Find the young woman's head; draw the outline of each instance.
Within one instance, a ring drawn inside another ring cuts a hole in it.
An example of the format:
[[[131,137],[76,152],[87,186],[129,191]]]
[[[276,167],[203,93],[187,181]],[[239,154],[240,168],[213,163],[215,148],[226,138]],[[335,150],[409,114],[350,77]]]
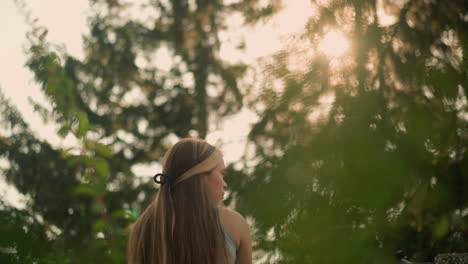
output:
[[[173,190],[180,189],[175,187],[193,177],[200,178],[193,181],[201,181],[205,183],[208,193],[212,201],[217,204],[223,199],[224,193],[224,188],[227,186],[224,180],[225,165],[221,152],[213,146],[209,144],[205,141],[200,139],[187,138],[181,140],[169,149],[165,156],[163,166],[163,177],[166,177]]]
[[[221,152],[204,140],[188,138],[180,141],[170,148],[166,154],[163,163],[163,172],[154,179],[161,184],[156,197],[132,226],[128,246],[128,255],[129,263],[148,264],[199,263],[223,263],[227,261],[224,235],[222,231],[216,207],[223,199],[225,184],[223,177],[225,168]]]

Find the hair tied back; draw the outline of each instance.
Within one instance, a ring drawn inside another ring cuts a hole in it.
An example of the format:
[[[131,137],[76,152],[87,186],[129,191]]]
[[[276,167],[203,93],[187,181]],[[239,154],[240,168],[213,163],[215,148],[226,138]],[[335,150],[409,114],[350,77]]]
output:
[[[154,175],[153,179],[156,183],[161,184],[161,185],[166,183],[169,182],[169,176],[168,174],[160,173],[156,173],[158,174]]]

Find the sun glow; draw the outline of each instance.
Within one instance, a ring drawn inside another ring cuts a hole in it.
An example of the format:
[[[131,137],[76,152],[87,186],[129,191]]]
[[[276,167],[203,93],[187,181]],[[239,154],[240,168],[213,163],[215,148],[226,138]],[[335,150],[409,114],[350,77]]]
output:
[[[322,40],[319,42],[318,49],[326,55],[330,57],[338,57],[342,55],[347,51],[349,47],[349,43],[348,41],[342,33],[338,31],[331,31],[327,33],[326,33]]]

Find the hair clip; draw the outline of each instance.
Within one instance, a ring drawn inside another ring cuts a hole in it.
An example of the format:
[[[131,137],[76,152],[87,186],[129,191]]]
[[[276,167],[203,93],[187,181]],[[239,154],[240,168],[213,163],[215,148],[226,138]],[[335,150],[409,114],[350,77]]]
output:
[[[168,174],[158,173],[155,175],[154,175],[153,179],[156,183],[161,184],[161,185],[166,183],[169,182],[169,176]]]

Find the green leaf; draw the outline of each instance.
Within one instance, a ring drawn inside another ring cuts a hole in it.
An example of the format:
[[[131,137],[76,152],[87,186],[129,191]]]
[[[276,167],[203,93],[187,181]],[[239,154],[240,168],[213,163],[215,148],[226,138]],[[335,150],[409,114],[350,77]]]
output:
[[[89,129],[89,121],[86,114],[84,112],[80,111],[79,110],[76,114],[78,119],[78,127],[77,134],[76,132],[77,137],[82,138],[86,133]]]
[[[130,211],[132,218],[132,220],[136,220],[140,215],[140,212],[136,209],[135,208]]]
[[[434,236],[439,239],[441,238],[448,232],[450,224],[446,217],[442,217],[434,226],[433,231]]]
[[[68,134],[70,131],[70,127],[67,125],[62,126],[59,130],[58,133],[58,134],[60,137],[65,138]]]
[[[95,221],[93,225],[93,230],[97,232],[101,231],[105,231],[108,227],[108,224],[102,219],[98,219],[100,220]]]
[[[100,203],[96,201],[92,203],[91,207],[91,211],[95,214],[103,214],[105,211],[105,207]],[[100,227],[102,226],[102,222],[101,224],[97,223],[98,227]],[[98,229],[101,230],[103,229]]]
[[[110,175],[110,169],[107,161],[103,159],[99,158],[97,158],[91,161],[91,162],[96,171],[97,175],[101,177],[106,178]]]
[[[104,145],[105,144],[96,143],[95,146],[94,146],[97,153],[99,155],[103,157],[108,158],[112,156],[112,151],[111,147]]]
[[[74,193],[77,195],[83,195],[92,197],[96,197],[96,191],[91,185],[87,184],[80,184],[74,189]]]
[[[117,209],[119,210],[114,210],[111,215],[112,218],[117,220],[118,219],[128,219],[132,218],[132,214],[131,211],[124,209]]]
[[[85,158],[81,155],[76,155],[78,156],[71,156],[67,158],[67,164],[68,166],[73,167],[81,163],[83,163],[85,162]]]

